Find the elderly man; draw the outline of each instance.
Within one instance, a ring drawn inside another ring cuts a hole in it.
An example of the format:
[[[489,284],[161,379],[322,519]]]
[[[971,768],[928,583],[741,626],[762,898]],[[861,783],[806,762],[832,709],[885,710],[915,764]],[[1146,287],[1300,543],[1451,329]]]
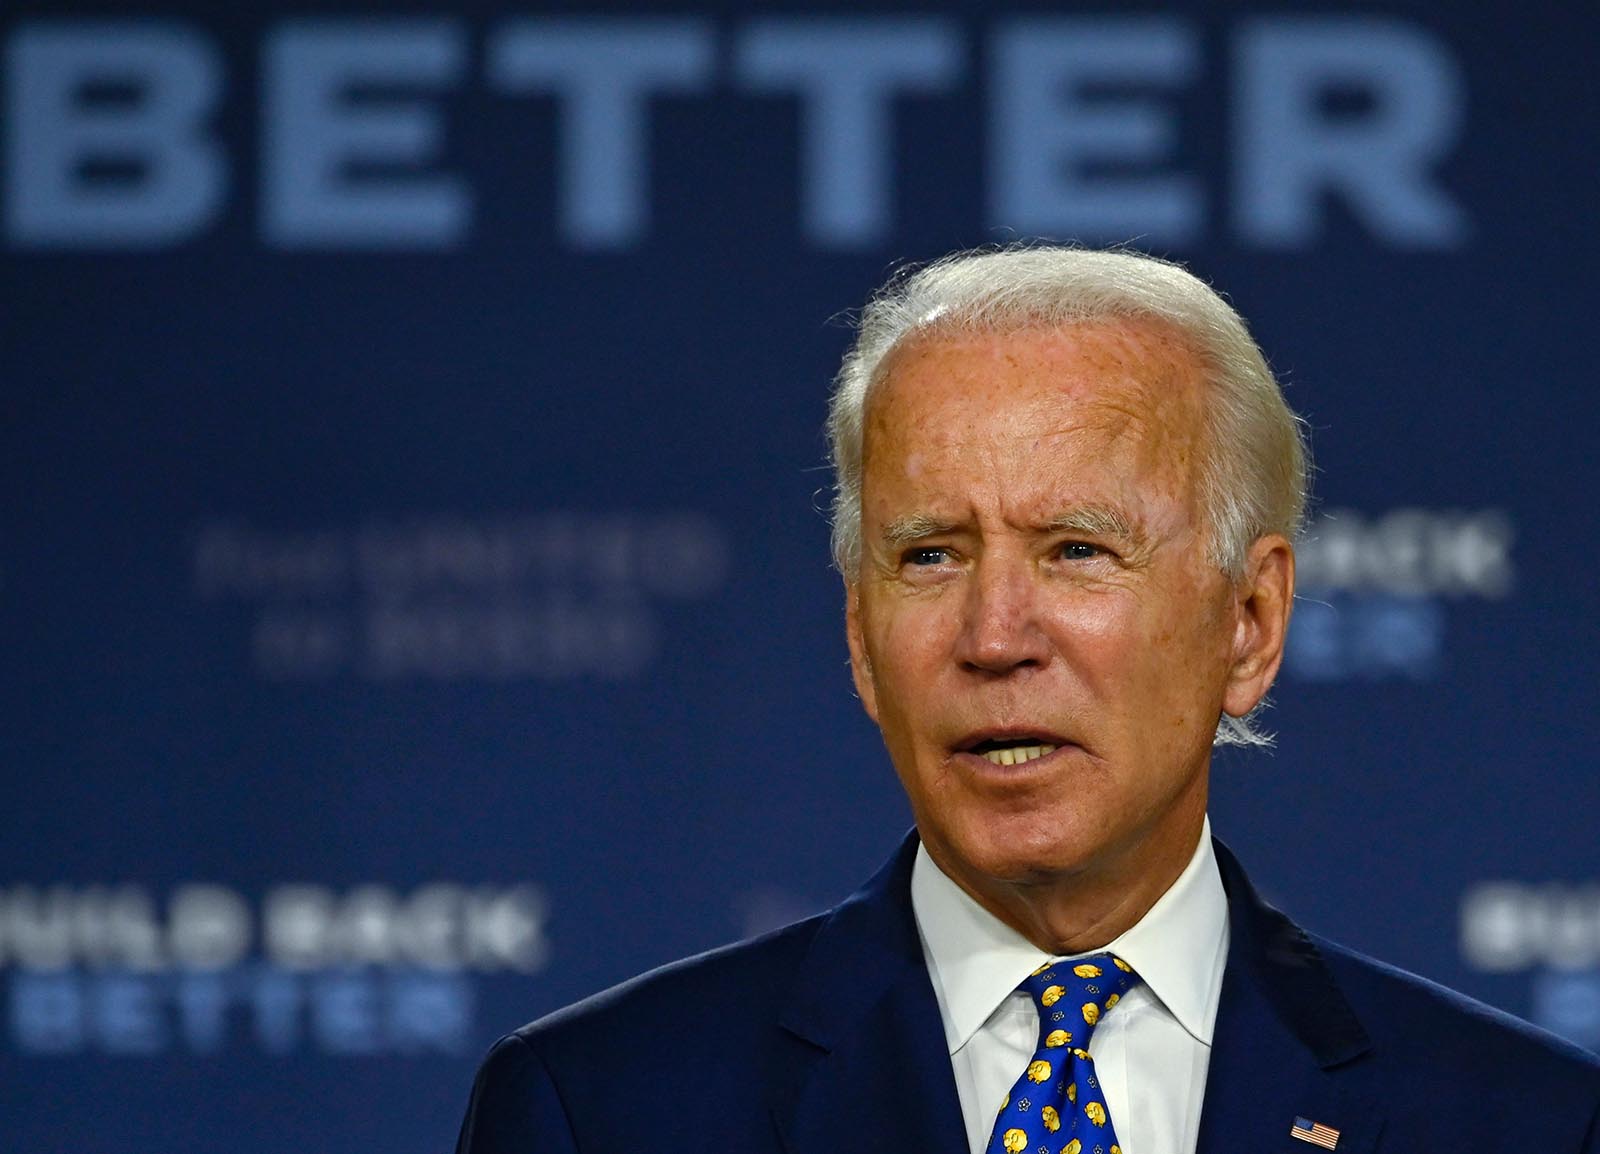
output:
[[[833,552],[845,580],[847,633],[855,685],[909,797],[917,828],[893,860],[844,905],[776,933],[659,970],[518,1030],[498,1044],[481,1070],[459,1143],[462,1154],[630,1149],[975,1154],[1184,1154],[1324,1148],[1348,1151],[1490,1148],[1600,1152],[1600,1061],[1493,1010],[1306,934],[1256,896],[1237,861],[1210,838],[1206,810],[1212,744],[1262,741],[1249,722],[1279,668],[1294,592],[1293,539],[1304,511],[1307,465],[1296,421],[1238,315],[1180,267],[1134,254],[1033,247],[953,256],[890,283],[868,306],[836,387],[828,420],[837,479]]]

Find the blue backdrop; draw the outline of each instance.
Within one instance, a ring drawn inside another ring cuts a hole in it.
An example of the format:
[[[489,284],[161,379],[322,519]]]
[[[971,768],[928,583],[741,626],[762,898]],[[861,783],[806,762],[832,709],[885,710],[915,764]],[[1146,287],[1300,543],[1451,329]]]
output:
[[[868,874],[909,822],[886,758],[848,687],[839,580],[826,567],[822,409],[849,328],[838,322],[899,261],[1023,235],[1128,242],[1182,259],[1233,296],[1312,425],[1319,497],[1287,665],[1276,694],[1277,753],[1219,757],[1212,819],[1272,895],[1310,926],[1530,1017],[1586,1045],[1600,1044],[1600,858],[1597,848],[1594,462],[1595,18],[1556,4],[1162,7],[791,5],[681,8],[392,4],[340,10],[194,4],[13,6],[0,20],[0,365],[4,365],[0,633],[6,791],[0,851],[0,1146],[13,1151],[443,1150],[453,1138],[477,1057],[500,1032],[641,969],[826,906]]]

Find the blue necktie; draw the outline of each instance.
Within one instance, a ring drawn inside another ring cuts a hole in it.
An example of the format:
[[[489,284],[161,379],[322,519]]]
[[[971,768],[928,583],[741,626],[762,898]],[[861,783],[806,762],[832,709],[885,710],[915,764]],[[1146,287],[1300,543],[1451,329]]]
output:
[[[1042,966],[1017,987],[1029,994],[1039,1014],[1039,1041],[1034,1057],[1011,1091],[997,1118],[987,1149],[989,1154],[1121,1154],[1089,1050],[1090,1040],[1097,1024],[1140,979],[1127,964],[1110,953]]]

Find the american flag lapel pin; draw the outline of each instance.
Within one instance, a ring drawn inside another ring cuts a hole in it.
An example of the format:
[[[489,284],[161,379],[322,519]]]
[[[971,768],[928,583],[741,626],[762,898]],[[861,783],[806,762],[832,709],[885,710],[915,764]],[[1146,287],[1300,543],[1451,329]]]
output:
[[[1297,1139],[1331,1150],[1336,1148],[1340,1132],[1339,1130],[1297,1115],[1294,1120],[1289,1134]]]

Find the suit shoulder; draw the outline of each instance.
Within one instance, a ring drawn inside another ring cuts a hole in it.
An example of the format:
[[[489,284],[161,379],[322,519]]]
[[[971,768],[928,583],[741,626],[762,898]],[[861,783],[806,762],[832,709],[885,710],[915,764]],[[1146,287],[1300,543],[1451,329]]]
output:
[[[668,1032],[679,1037],[733,1031],[760,1023],[771,1025],[825,913],[755,938],[727,945],[655,968],[522,1026],[513,1035],[540,1051],[567,1049],[589,1037],[616,1038],[622,1030],[631,1034]]]
[[[469,1103],[458,1138],[456,1154],[507,1154],[534,1149],[556,1152],[573,1150],[574,1142],[558,1092],[537,1054],[515,1034],[500,1038],[483,1061],[474,1082]]]
[[[786,1042],[777,1020],[823,915],[755,939],[727,946],[652,970],[530,1023],[501,1039],[482,1063],[457,1154],[508,1154],[535,1149],[557,1151],[624,1149],[654,1143],[674,1149],[691,1149],[720,1126],[754,1134],[770,1124],[760,1086]],[[618,1086],[627,1085],[626,1109],[619,1109]]]
[[[1486,1053],[1494,1055],[1497,1066],[1525,1071],[1531,1083],[1564,1084],[1600,1097],[1600,1056],[1537,1026],[1421,976],[1320,938],[1312,939],[1328,963],[1337,982],[1380,1048],[1437,1066],[1461,1065],[1464,1076],[1469,1069],[1481,1072]]]

